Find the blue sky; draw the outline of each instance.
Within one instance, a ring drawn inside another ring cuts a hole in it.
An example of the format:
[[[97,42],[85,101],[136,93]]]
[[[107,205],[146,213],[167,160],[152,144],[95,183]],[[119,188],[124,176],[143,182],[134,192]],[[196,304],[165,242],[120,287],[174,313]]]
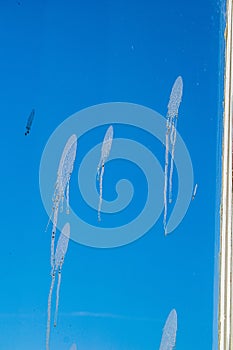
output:
[[[214,304],[213,295],[216,232],[215,227],[216,201],[219,197],[219,142],[218,134],[221,123],[222,79],[222,49],[223,31],[221,27],[222,3],[209,0],[189,2],[182,0],[162,2],[156,1],[73,1],[23,1],[0,1],[0,41],[2,46],[1,69],[1,176],[2,190],[1,211],[2,222],[1,247],[0,349],[9,350],[45,350],[47,299],[50,282],[50,229],[45,233],[48,216],[41,200],[39,184],[39,170],[42,153],[52,133],[68,117],[84,108],[107,102],[130,102],[148,107],[165,116],[171,88],[177,76],[181,75],[184,82],[184,91],[179,113],[178,130],[188,148],[193,164],[195,183],[199,184],[196,198],[191,203],[185,218],[172,234],[164,237],[162,215],[150,231],[137,241],[123,247],[111,249],[97,249],[81,245],[71,240],[63,268],[58,325],[51,335],[51,349],[66,350],[75,342],[79,350],[120,349],[146,350],[159,349],[163,326],[170,311],[175,307],[178,317],[177,350],[212,349],[212,329]],[[114,189],[118,178],[129,178],[135,188],[135,197],[129,212],[122,213],[124,221],[142,206],[141,201],[145,200],[146,179],[139,168],[127,161],[115,160],[105,168],[106,199],[114,199]],[[82,202],[76,185],[80,160],[91,147],[102,140],[105,132],[100,119],[100,127],[79,140],[77,160],[71,182],[70,204],[86,220],[93,220],[92,215]],[[116,137],[132,137],[154,151],[163,168],[165,148],[145,132],[116,126]],[[33,107],[36,112],[30,136],[24,137],[26,121]],[[174,172],[174,193],[177,194],[177,176]],[[108,214],[105,219],[101,225],[109,224],[112,217]]]

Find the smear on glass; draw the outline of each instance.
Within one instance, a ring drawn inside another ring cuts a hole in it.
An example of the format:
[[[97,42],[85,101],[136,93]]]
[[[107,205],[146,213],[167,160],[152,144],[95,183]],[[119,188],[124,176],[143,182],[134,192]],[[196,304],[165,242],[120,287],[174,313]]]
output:
[[[174,349],[176,342],[177,322],[177,314],[175,309],[173,309],[169,314],[166,321],[163,331],[162,337],[159,350],[170,350]]]
[[[34,120],[35,113],[35,109],[32,109],[32,110],[28,118],[26,126],[25,136],[27,136],[30,132],[33,120]]]
[[[98,215],[98,221],[102,220],[100,215],[102,203],[103,187],[103,181],[104,169],[106,161],[109,156],[110,151],[111,149],[113,137],[113,128],[111,125],[107,130],[102,144],[100,161],[99,162],[97,169],[97,178],[99,182],[99,196]]]
[[[59,210],[59,208],[61,213],[63,210],[64,198],[66,198],[66,213],[69,214],[69,184],[71,176],[76,155],[77,145],[77,138],[74,133],[68,140],[63,150],[62,156],[61,156],[57,174],[57,179],[55,185],[55,189],[54,194],[52,199],[53,203],[52,212],[49,219],[47,226],[48,227],[50,221],[53,217],[52,223],[53,222],[51,241],[51,268],[54,269],[54,245],[57,226]]]
[[[194,200],[197,192],[198,184],[196,184],[193,191],[192,200]]]
[[[59,297],[61,281],[61,272],[68,246],[70,235],[70,227],[69,223],[66,223],[63,228],[59,238],[57,244],[55,255],[55,262],[54,266],[51,271],[51,284],[48,297],[47,321],[46,338],[46,350],[49,350],[50,335],[51,313],[52,298],[53,290],[55,282],[56,274],[58,274],[58,278],[56,296],[56,303],[54,321],[54,328],[55,326],[56,328],[59,303]]]
[[[172,88],[168,105],[167,117],[166,128],[166,139],[165,162],[165,169],[164,174],[165,172],[164,189],[164,221],[163,219],[165,233],[166,235],[167,211],[167,202],[172,203],[172,181],[174,165],[174,161],[176,138],[176,130],[177,126],[178,112],[182,97],[183,89],[183,83],[182,78],[180,75],[176,80]],[[170,159],[170,172],[168,177],[169,163]]]

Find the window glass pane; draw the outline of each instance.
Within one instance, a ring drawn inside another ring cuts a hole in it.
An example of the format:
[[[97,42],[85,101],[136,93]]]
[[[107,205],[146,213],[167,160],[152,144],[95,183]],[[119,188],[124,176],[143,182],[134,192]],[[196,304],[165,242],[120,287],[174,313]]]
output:
[[[1,104],[2,216],[0,328],[0,346],[6,350],[51,349],[67,350],[106,349],[148,350],[159,349],[218,349],[218,316],[222,322],[222,350],[229,344],[230,314],[226,311],[230,304],[224,293],[229,293],[229,266],[224,258],[230,233],[220,240],[220,227],[225,225],[220,220],[222,173],[222,148],[223,130],[228,150],[230,139],[230,121],[223,129],[224,94],[225,44],[224,35],[229,7],[225,1],[200,0],[188,2],[183,0],[158,2],[149,0],[123,1],[33,1],[6,1],[0,5],[0,35],[2,48],[1,69]],[[228,40],[232,29],[228,26],[225,36]],[[228,178],[225,193],[231,191]],[[63,228],[66,236],[58,239]],[[229,151],[226,166],[229,175]],[[225,203],[225,219],[229,205]],[[223,285],[227,274],[228,286]],[[222,301],[218,315],[219,297]],[[223,250],[219,261],[220,244]],[[228,246],[228,259],[232,248]],[[222,281],[219,274],[220,261]]]

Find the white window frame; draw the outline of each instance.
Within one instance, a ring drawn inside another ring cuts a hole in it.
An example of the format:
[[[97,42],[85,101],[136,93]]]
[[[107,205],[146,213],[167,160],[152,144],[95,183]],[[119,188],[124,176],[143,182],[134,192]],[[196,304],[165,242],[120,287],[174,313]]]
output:
[[[219,277],[219,305],[218,328],[218,336],[219,350],[233,350],[233,285],[232,281],[233,263],[233,247],[232,242],[233,238],[232,231],[232,124],[233,110],[232,106],[233,100],[233,48],[232,44],[233,24],[233,0],[228,0],[227,2],[225,38],[225,59],[224,104],[223,134],[222,155],[222,188],[221,199],[220,222],[220,236]]]

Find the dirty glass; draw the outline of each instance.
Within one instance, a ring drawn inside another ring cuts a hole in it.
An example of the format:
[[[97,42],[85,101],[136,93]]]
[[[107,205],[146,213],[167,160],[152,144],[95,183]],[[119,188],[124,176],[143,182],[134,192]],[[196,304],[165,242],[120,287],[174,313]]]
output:
[[[221,179],[221,143],[223,110],[224,36],[226,16],[225,1],[201,0],[188,2],[183,0],[169,1],[135,0],[101,1],[21,0],[17,1],[2,1],[0,5],[1,79],[1,226],[1,247],[0,349],[9,350],[71,350],[109,349],[134,350],[175,349],[204,350],[218,349],[219,214]]]

